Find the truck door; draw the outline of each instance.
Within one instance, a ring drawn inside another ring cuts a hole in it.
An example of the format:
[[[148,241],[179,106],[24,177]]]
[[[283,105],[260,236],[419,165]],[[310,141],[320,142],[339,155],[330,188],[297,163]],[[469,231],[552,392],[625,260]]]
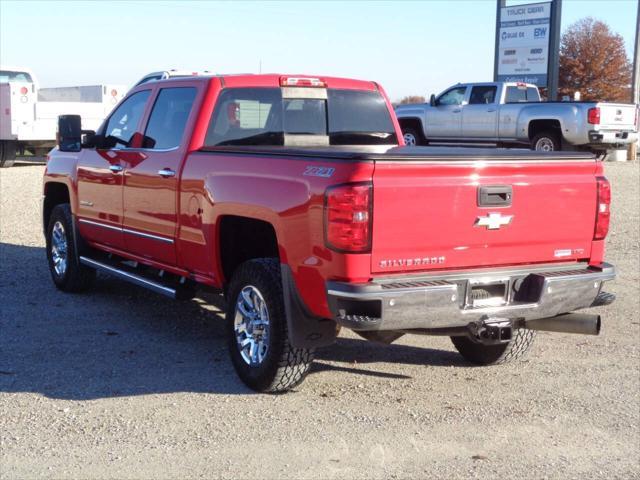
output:
[[[448,90],[441,95],[436,100],[436,105],[428,109],[426,115],[426,129],[425,133],[427,138],[459,138],[461,134],[461,127],[462,107],[464,102],[467,86],[459,86]]]
[[[133,94],[120,104],[107,121],[101,133],[104,137],[99,140],[99,145],[94,149],[83,149],[78,160],[78,221],[80,233],[85,239],[120,249],[124,246],[122,231],[123,204],[122,199],[123,173],[125,165],[140,155],[134,148],[140,139],[139,129],[151,90],[142,90]]]
[[[177,199],[181,162],[187,148],[184,132],[190,117],[197,90],[193,83],[185,82],[184,86],[177,84],[157,90],[142,139],[142,145],[138,152],[139,156],[130,160],[125,166],[123,196],[124,207],[123,230],[126,251],[163,263],[173,265],[177,264],[175,242],[177,224]]]
[[[472,86],[468,104],[463,107],[462,118],[462,135],[464,138],[483,139],[490,140],[495,138],[497,134],[497,114],[498,108],[496,101],[497,85],[478,85],[480,86]]]

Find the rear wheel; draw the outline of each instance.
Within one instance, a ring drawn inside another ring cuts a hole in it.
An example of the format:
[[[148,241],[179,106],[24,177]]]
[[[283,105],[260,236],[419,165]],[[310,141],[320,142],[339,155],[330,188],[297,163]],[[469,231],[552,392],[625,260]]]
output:
[[[535,135],[531,142],[531,149],[537,151],[549,152],[552,151],[561,151],[561,142],[558,134],[552,131],[545,131]]]
[[[524,356],[531,346],[535,337],[535,331],[521,328],[513,331],[513,336],[511,342],[493,345],[486,345],[473,340],[466,336],[457,336],[451,337],[452,343],[461,355],[469,362],[479,365],[494,365],[506,363]]]
[[[7,168],[12,167],[14,163],[16,158],[17,148],[17,142],[13,141],[0,141],[0,168]]]
[[[52,211],[46,235],[46,243],[48,262],[51,275],[57,288],[66,292],[78,292],[83,291],[91,287],[96,277],[96,271],[79,263],[77,253],[79,248],[74,238],[73,231],[73,222],[69,204],[59,204]]]
[[[239,266],[235,272],[228,290],[226,317],[229,350],[234,368],[244,383],[254,390],[262,392],[281,392],[289,390],[302,382],[307,375],[313,359],[314,350],[294,348],[289,341],[282,286],[279,260],[271,258],[249,260]]]

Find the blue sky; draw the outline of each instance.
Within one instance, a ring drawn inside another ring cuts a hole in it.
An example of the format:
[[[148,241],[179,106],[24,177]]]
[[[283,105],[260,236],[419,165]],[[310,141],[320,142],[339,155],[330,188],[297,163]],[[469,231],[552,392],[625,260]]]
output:
[[[405,95],[435,93],[458,81],[485,81],[492,80],[496,0],[434,0],[419,2],[227,2],[189,1],[173,2],[151,1],[22,1],[0,0],[0,63],[25,66],[34,70],[42,86],[54,86],[108,83],[131,84],[150,71],[168,68],[210,70],[217,73],[258,72],[261,63],[263,72],[304,73],[342,76],[375,80],[381,83],[394,101]],[[637,0],[563,0],[562,28],[589,15],[603,20],[624,37],[630,56],[634,40]],[[509,0],[508,5],[524,2]]]

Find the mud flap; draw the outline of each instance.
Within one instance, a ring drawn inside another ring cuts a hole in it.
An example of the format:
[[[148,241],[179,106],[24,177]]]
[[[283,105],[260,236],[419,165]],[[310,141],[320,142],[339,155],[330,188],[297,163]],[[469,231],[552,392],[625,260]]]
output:
[[[309,312],[299,294],[295,285],[290,267],[281,263],[281,274],[283,286],[283,292],[289,339],[293,347],[298,348],[315,348],[329,345],[335,342],[337,335],[337,323],[333,320],[316,317]]]

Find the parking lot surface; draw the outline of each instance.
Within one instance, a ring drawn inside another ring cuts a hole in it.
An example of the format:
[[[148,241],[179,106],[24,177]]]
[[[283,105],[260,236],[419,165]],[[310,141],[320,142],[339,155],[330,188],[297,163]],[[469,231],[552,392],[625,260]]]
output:
[[[605,317],[600,337],[540,333],[525,360],[499,367],[472,367],[456,353],[448,338],[405,336],[389,347],[370,343],[344,332],[336,345],[321,350],[307,380],[296,391],[282,395],[257,395],[241,385],[228,359],[217,297],[207,295],[181,304],[103,275],[89,294],[67,295],[55,290],[47,269],[40,215],[42,165],[20,165],[0,171],[0,478],[417,478],[638,478],[640,474],[640,427],[639,163],[607,163],[605,171],[613,186],[613,220],[606,257],[619,268],[618,280],[606,288],[619,296],[611,307],[598,309]]]

